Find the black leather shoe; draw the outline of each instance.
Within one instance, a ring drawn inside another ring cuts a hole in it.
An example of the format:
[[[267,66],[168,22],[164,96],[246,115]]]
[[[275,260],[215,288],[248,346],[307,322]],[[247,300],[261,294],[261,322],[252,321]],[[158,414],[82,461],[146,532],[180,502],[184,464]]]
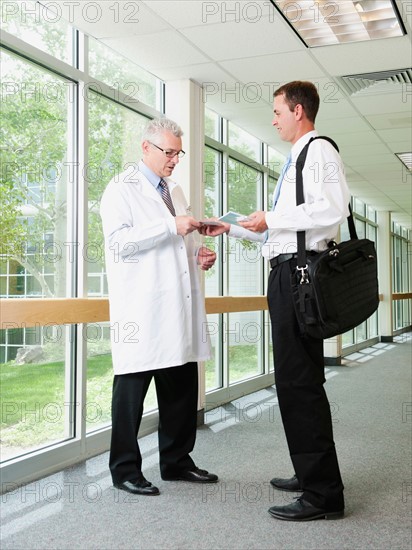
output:
[[[342,518],[344,514],[344,510],[330,511],[318,508],[306,501],[302,497],[298,497],[295,502],[285,506],[277,506],[271,507],[268,511],[274,518],[282,520],[293,521],[307,521],[319,519],[335,519]]]
[[[210,473],[204,470],[195,467],[190,470],[184,470],[174,475],[162,475],[162,479],[168,481],[176,481],[180,480],[198,483],[214,483],[218,481],[218,476]]]
[[[277,489],[290,492],[300,492],[302,491],[297,478],[295,474],[291,479],[274,478],[270,481],[271,485]]]
[[[149,495],[147,496],[155,495],[159,495],[160,493],[159,489],[153,485],[142,476],[136,481],[125,481],[121,483],[113,484],[117,489],[121,490],[137,495]]]

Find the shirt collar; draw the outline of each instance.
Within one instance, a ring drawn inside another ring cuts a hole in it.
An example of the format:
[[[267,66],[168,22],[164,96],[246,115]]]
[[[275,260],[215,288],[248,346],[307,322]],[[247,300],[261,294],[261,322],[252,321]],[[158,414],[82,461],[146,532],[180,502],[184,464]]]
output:
[[[157,175],[141,160],[138,165],[139,169],[139,170],[148,180],[153,186],[156,190],[158,186],[161,178]]]
[[[310,139],[310,138],[318,136],[318,132],[316,130],[312,130],[303,135],[292,147],[291,150],[291,156],[292,162],[295,162],[299,154],[303,148]]]

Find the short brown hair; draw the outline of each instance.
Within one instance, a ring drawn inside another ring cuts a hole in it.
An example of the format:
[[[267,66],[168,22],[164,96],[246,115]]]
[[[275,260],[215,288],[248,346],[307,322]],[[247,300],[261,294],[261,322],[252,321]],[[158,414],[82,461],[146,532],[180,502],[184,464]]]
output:
[[[282,86],[275,91],[273,95],[275,97],[283,94],[286,102],[292,112],[297,104],[301,104],[308,119],[314,123],[319,107],[320,100],[319,95],[315,86],[313,83],[306,81],[292,81]]]

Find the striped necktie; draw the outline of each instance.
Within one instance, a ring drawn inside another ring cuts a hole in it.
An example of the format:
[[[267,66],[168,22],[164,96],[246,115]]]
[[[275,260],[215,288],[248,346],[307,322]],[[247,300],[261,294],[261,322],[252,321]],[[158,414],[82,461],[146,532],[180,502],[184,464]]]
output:
[[[176,216],[175,210],[173,205],[168,187],[167,183],[162,179],[161,179],[159,183],[159,184],[161,188],[161,194],[162,198],[169,210],[172,215],[172,216]]]

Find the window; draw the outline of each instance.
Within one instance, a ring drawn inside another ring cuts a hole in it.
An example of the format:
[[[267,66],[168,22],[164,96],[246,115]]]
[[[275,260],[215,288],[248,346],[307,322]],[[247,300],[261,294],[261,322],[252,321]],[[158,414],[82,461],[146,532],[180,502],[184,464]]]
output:
[[[376,211],[359,199],[354,198],[352,205],[353,215],[358,238],[367,238],[375,242],[375,246],[377,249],[377,234]],[[360,344],[374,338],[378,338],[378,310],[374,314],[363,323],[354,329],[342,335],[342,344],[343,348]],[[346,222],[341,225],[341,231],[340,240],[342,241],[350,239],[348,225]]]
[[[84,259],[87,264],[88,296],[102,297],[108,295],[104,256],[104,242],[100,214],[100,200],[103,192],[109,181],[125,170],[129,164],[139,160],[139,141],[137,137],[141,134],[148,119],[141,115],[90,91],[88,104],[89,110],[89,137],[88,142],[89,160],[87,173],[88,195],[88,238]],[[87,427],[91,432],[110,423],[111,397],[113,374],[110,340],[111,330],[116,330],[108,323],[94,323],[86,326],[87,356],[87,405],[89,413],[87,417]]]
[[[402,293],[411,292],[410,261],[410,239],[408,242],[408,231],[397,224],[393,224],[392,233],[392,291],[395,293]],[[412,309],[412,300],[395,300],[393,303],[393,315],[394,331],[400,331],[411,325]]]
[[[72,161],[68,144],[68,131],[74,108],[69,91],[73,84],[16,56],[2,52],[1,57],[4,78],[8,92],[3,99],[2,111],[1,188],[3,211],[1,215],[2,250],[1,275],[3,296],[10,298],[31,298],[64,297],[68,295],[70,273],[67,268],[66,251],[72,239],[67,215],[71,199],[71,184],[68,167]],[[32,327],[2,330],[1,347],[1,375],[3,416],[2,421],[2,461],[73,436],[73,397],[70,328],[52,325],[43,327],[36,325]]]
[[[65,8],[56,2],[50,2],[48,6],[33,0],[4,2],[2,13],[2,29],[60,60],[71,64],[74,57],[73,44],[74,29],[68,25],[62,16]],[[27,90],[33,90],[36,85],[40,90],[44,83],[40,80],[33,82],[27,83]]]
[[[268,200],[268,193],[272,194],[275,184],[274,172],[261,163],[262,142],[224,120],[222,125],[229,125],[229,147],[223,143],[224,137],[217,132],[221,119],[208,110],[206,116],[206,139],[204,173],[205,195],[205,216],[221,216],[227,209],[246,214],[263,208]],[[234,395],[247,392],[246,386],[261,376],[269,373],[274,364],[267,343],[269,339],[269,325],[266,312],[256,311],[252,312],[235,312],[209,316],[206,329],[211,339],[213,358],[206,363],[206,390],[209,394],[207,400],[209,406],[213,406],[215,399],[220,400],[220,395]],[[218,250],[218,260],[212,272],[206,274],[206,296],[256,296],[264,294],[265,276],[260,244],[229,238],[225,235],[216,239],[207,239],[207,245]],[[266,379],[261,385],[268,384]]]
[[[63,22],[57,3],[49,3],[48,7],[30,1],[9,3],[16,13],[7,12],[3,27],[5,44],[15,48],[8,32],[26,42],[35,52],[36,61],[28,61],[17,53],[2,49],[1,169],[0,190],[2,209],[0,217],[2,244],[0,259],[0,292],[4,298],[53,298],[76,297],[82,286],[80,275],[86,273],[85,294],[91,297],[107,297],[102,233],[99,212],[99,201],[105,185],[130,162],[139,159],[139,133],[149,114],[153,116],[162,101],[162,83],[132,63],[124,62],[110,50],[90,40],[89,62],[94,81],[87,91],[85,115],[77,103],[78,82],[61,76],[62,65],[58,60],[71,64],[76,58],[76,37],[79,33]],[[5,462],[41,449],[53,453],[53,444],[65,442],[64,452],[79,457],[78,442],[83,438],[81,447],[87,451],[90,439],[84,439],[84,433],[99,435],[99,429],[110,423],[110,402],[113,373],[109,348],[110,323],[92,323],[85,325],[82,332],[75,326],[51,323],[43,325],[10,326],[0,332],[0,373],[2,392],[2,424],[1,459]],[[85,231],[81,222],[82,186],[83,178],[87,186],[87,222]],[[156,408],[155,391],[151,386],[145,405],[145,413]],[[76,155],[79,150],[88,160],[87,164],[80,167]],[[78,239],[86,243],[82,254],[77,254]],[[86,351],[83,359],[77,348],[84,343]],[[91,75],[82,72],[86,83],[90,83]],[[87,372],[86,393],[81,381]],[[86,137],[81,131],[84,126],[90,130]]]
[[[221,119],[219,115],[210,110],[206,108],[205,111],[205,135],[217,141],[221,141]]]
[[[130,105],[136,108],[138,103],[141,102],[156,109],[160,109],[161,99],[161,88],[160,83],[155,77],[132,62],[120,55],[103,44],[92,38],[89,38],[89,68],[91,76],[113,88],[113,99],[117,100],[121,98],[126,106]],[[92,87],[98,92],[102,87],[96,81]]]
[[[247,157],[261,163],[262,149],[261,142],[256,138],[234,124],[230,122],[228,124],[228,146]]]

